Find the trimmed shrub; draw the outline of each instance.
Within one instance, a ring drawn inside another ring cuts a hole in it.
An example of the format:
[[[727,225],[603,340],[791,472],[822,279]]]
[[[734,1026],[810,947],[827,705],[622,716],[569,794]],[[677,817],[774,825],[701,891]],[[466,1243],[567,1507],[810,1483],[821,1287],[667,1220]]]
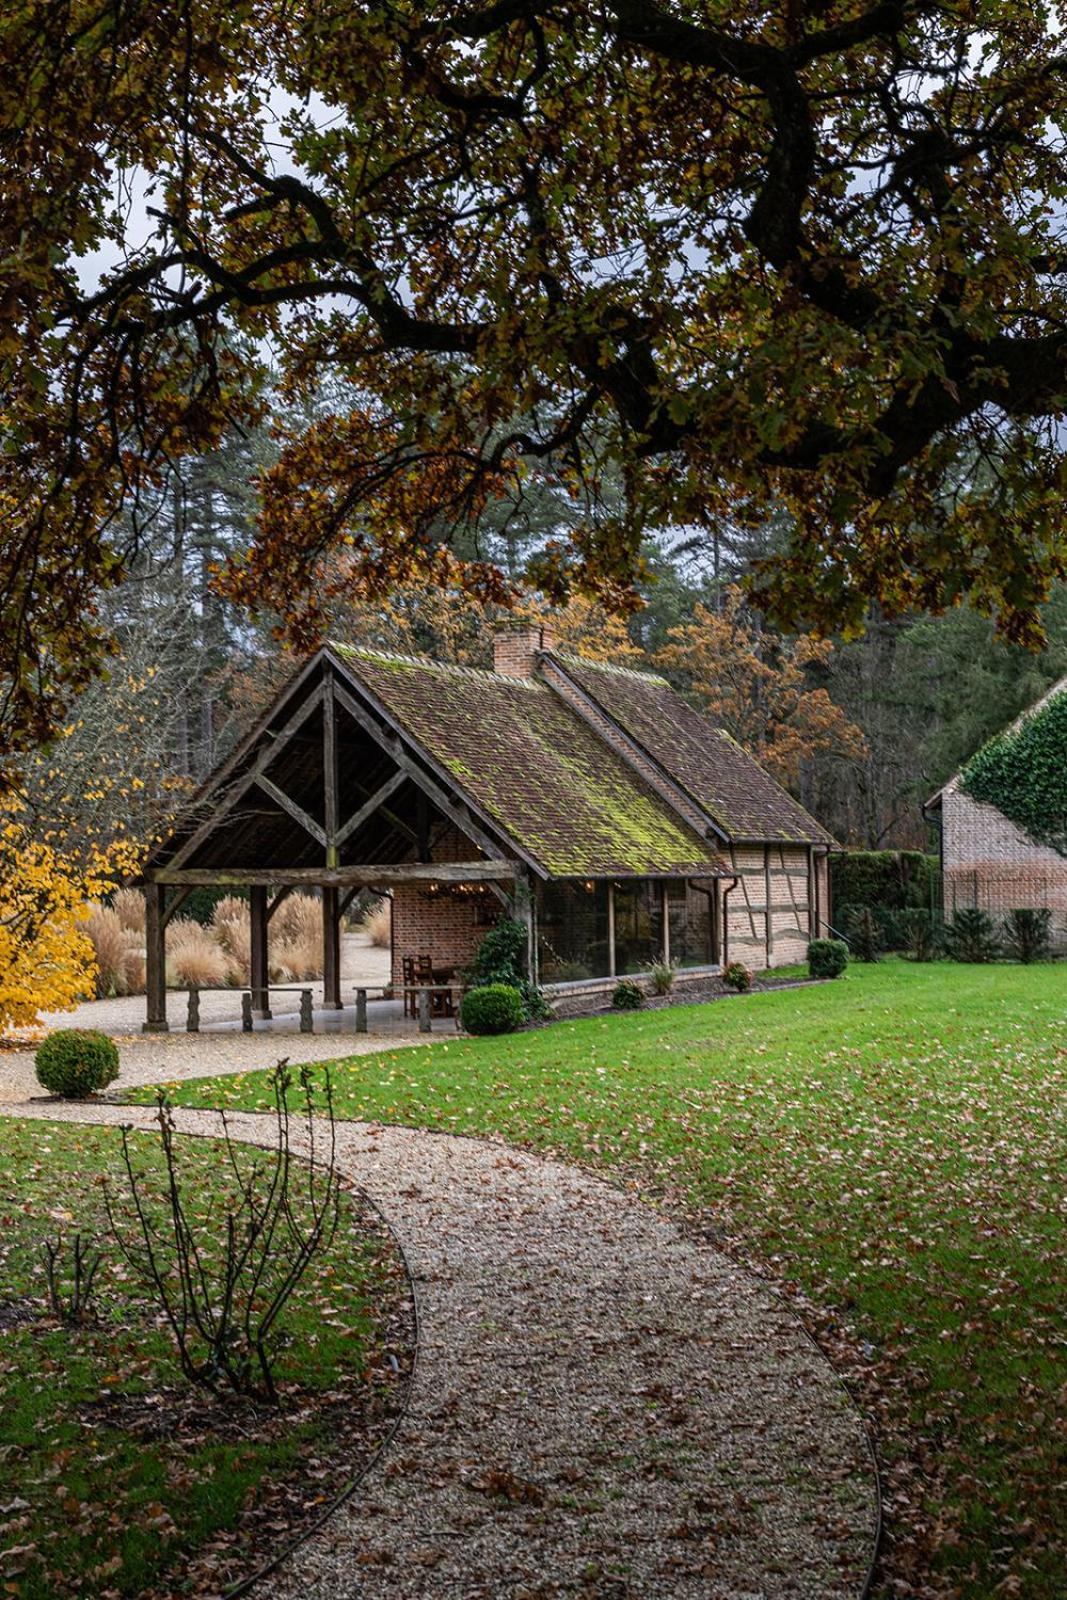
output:
[[[728,964],[722,973],[722,981],[725,986],[739,993],[747,992],[751,989],[753,978],[752,972],[741,963],[736,961]]]
[[[810,977],[818,979],[829,979],[839,977],[845,970],[848,963],[848,947],[842,940],[828,939],[818,939],[810,942],[808,946],[808,961]]]
[[[54,1094],[73,1099],[83,1098],[107,1087],[118,1076],[119,1058],[117,1047],[110,1038],[95,1030],[61,1029],[51,1034],[41,1043],[35,1054],[35,1067],[38,1080],[45,1089]]]
[[[1003,942],[1006,953],[1012,958],[1026,965],[1047,958],[1050,952],[1052,914],[1050,909],[1017,908],[1010,911],[1003,925]]]
[[[899,912],[896,919],[898,944],[906,958],[919,962],[928,962],[938,958],[942,945],[942,931],[939,918],[929,910],[913,907]]]
[[[661,959],[649,964],[647,970],[652,991],[656,996],[663,996],[669,993],[673,987],[676,978],[677,968],[675,963]]]
[[[999,943],[992,918],[984,911],[972,908],[963,908],[956,911],[951,920],[944,925],[944,939],[947,952],[952,959],[968,963],[983,963],[993,961],[999,953]]]
[[[473,1035],[495,1035],[515,1031],[527,1018],[522,994],[516,986],[502,983],[494,983],[469,989],[462,999],[460,1009],[460,1020],[465,1031]]]
[[[645,1005],[645,996],[639,985],[631,980],[623,979],[617,984],[612,996],[612,1005],[615,1009],[624,1010],[639,1009]]]

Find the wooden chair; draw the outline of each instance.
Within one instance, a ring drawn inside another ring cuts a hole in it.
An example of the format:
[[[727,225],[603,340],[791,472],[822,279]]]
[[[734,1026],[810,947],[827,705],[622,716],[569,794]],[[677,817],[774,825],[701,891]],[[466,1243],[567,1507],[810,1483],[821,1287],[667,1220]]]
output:
[[[415,991],[416,980],[415,973],[416,964],[415,957],[405,955],[402,959],[402,977],[404,1017],[417,1015],[417,995]]]

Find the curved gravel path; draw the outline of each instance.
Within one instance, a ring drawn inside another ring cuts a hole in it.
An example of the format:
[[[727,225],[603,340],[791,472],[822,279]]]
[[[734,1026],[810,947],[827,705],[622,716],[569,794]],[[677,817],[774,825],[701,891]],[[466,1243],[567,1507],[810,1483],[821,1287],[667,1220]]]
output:
[[[538,1600],[572,1595],[594,1600],[699,1596],[701,1600],[858,1599],[874,1544],[875,1489],[863,1426],[834,1374],[783,1303],[716,1252],[695,1242],[663,1216],[578,1169],[489,1142],[407,1129],[345,1124],[338,1127],[339,1163],[387,1215],[408,1252],[420,1302],[422,1337],[411,1408],[386,1456],[351,1499],[255,1593],[304,1600]],[[148,1109],[56,1105],[6,1108],[12,1114],[109,1123],[151,1121]],[[183,1132],[217,1134],[213,1113],[176,1111]],[[252,1141],[265,1138],[263,1118],[234,1115],[233,1132]]]

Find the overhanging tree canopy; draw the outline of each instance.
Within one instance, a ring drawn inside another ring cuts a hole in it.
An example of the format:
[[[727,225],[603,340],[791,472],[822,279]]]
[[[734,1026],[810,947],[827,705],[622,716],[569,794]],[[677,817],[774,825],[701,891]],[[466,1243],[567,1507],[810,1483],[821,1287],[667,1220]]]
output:
[[[1063,141],[1067,62],[1050,8],[1029,0],[739,5],[721,0],[497,0],[489,5],[338,0],[12,0],[0,25],[0,360],[3,364],[3,742],[9,746],[46,732],[65,693],[99,663],[91,595],[120,574],[130,535],[110,534],[123,507],[151,498],[167,461],[260,414],[263,371],[274,361],[294,401],[330,387],[330,408],[284,438],[253,548],[229,580],[240,597],[279,608],[299,643],[315,634],[318,594],[310,581],[325,552],[342,551],[344,579],[378,592],[412,569],[449,567],[448,528],[476,529],[486,504],[546,472],[572,490],[585,512],[577,532],[546,551],[535,576],[552,593],[573,576],[623,599],[636,571],[638,533],[651,519],[697,524],[788,509],[796,537],[764,581],[778,615],[855,624],[872,594],[889,607],[945,605],[968,588],[1016,640],[1036,636],[1036,606],[1065,559],[1060,517],[1066,470],[1056,431],[1067,393]],[[148,190],[148,236],[129,228],[115,194],[123,173]],[[622,463],[628,511],[600,504],[605,462]],[[104,248],[118,263],[91,285],[78,255]],[[501,575],[475,561],[464,581],[500,599]]]

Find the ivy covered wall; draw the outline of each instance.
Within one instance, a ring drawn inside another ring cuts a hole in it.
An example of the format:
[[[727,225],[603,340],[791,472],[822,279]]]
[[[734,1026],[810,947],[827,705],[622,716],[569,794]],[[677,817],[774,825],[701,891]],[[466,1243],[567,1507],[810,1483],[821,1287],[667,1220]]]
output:
[[[1048,846],[1067,858],[1067,690],[1062,691],[1016,726],[990,741],[978,751],[962,772],[959,787],[974,799],[992,805],[1037,843]]]

